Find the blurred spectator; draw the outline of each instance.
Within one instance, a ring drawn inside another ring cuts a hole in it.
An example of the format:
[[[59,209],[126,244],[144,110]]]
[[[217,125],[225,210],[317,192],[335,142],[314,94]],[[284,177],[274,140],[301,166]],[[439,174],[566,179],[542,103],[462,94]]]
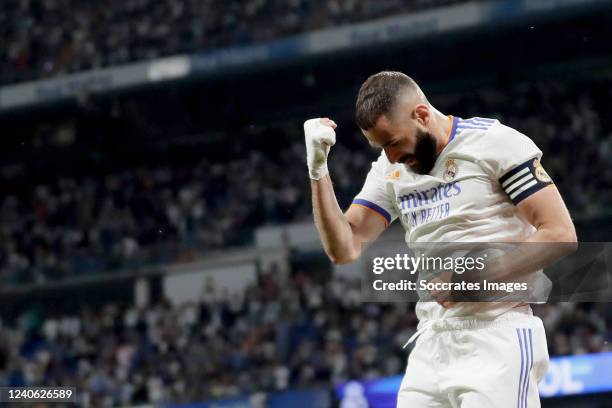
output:
[[[310,190],[305,169],[301,123],[284,124],[286,144],[281,150],[267,143],[265,130],[260,136],[226,135],[222,140],[248,140],[247,148],[235,142],[235,152],[227,152],[225,156],[202,153],[203,159],[193,166],[175,160],[163,165],[132,169],[100,176],[82,174],[71,178],[63,176],[48,184],[36,185],[24,180],[27,189],[0,198],[0,282],[42,282],[76,273],[92,273],[133,268],[191,259],[210,249],[244,244],[250,241],[252,229],[264,224],[311,220]],[[490,89],[437,97],[436,104],[442,111],[468,117],[477,115],[495,117],[532,137],[544,152],[543,164],[556,183],[573,215],[596,216],[612,209],[612,168],[607,164],[612,142],[612,128],[605,119],[609,99],[596,97],[595,89],[610,89],[601,83],[584,83],[574,86],[543,82],[532,84],[518,84],[503,90]],[[340,205],[347,206],[360,188],[375,154],[357,134],[342,133],[330,156],[330,168]],[[339,120],[352,120],[344,116]]]
[[[142,309],[127,305],[109,304],[98,309],[86,308],[72,315],[50,316],[28,313],[0,332],[0,348],[9,356],[4,368],[0,367],[0,386],[72,385],[76,387],[89,404],[105,401],[108,405],[197,401],[248,394],[260,391],[282,391],[291,387],[327,386],[353,379],[365,379],[400,374],[405,367],[407,354],[402,345],[415,332],[417,321],[412,303],[374,304],[359,303],[360,283],[338,279],[328,282],[316,282],[309,277],[314,274],[295,271],[291,280],[282,289],[270,290],[276,279],[265,275],[241,296],[207,292],[202,301],[174,306],[161,302]],[[535,305],[535,312],[543,319],[549,338],[550,355],[576,354],[612,351],[612,317],[607,304],[562,304]]]
[[[407,2],[394,0],[354,0],[314,1],[298,0],[286,1],[258,0],[131,0],[119,2],[86,2],[75,0],[10,0],[0,5],[0,83],[18,82],[84,70],[231,45],[243,45],[271,40],[305,31],[450,4],[466,0],[420,0]]]

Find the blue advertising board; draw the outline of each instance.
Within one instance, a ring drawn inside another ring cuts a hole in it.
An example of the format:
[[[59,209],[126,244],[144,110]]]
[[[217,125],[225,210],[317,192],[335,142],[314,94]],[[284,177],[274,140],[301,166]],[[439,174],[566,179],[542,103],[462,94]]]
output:
[[[263,405],[268,408],[284,408],[288,407],[295,408],[327,408],[331,407],[331,398],[328,390],[322,389],[308,389],[306,390],[294,390],[285,392],[269,393],[260,393],[249,398],[238,398],[219,400],[185,404],[174,404],[168,405],[164,408],[257,408]]]
[[[539,387],[541,397],[555,397],[605,392],[612,392],[612,352],[551,358],[549,369],[544,379],[540,382]],[[340,385],[336,389],[336,396],[341,400],[356,402],[354,406],[368,406],[372,408],[394,408],[396,404],[396,395],[403,377],[403,375],[366,381],[355,381]],[[362,404],[363,400],[367,401],[367,405]]]
[[[612,352],[604,353],[551,358],[549,369],[545,377],[539,385],[540,395],[543,397],[551,397],[612,391]]]

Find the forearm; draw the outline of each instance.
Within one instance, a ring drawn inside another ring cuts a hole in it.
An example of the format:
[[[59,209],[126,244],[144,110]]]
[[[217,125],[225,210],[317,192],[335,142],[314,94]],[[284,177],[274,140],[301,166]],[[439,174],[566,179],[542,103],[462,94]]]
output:
[[[556,262],[565,256],[574,252],[577,247],[575,233],[572,228],[567,228],[551,227],[541,226],[536,232],[510,252],[503,255],[491,262],[490,269],[490,273],[486,277],[496,281],[515,281],[546,267]]]
[[[496,259],[490,273],[499,281],[512,281],[533,273],[554,263],[563,257],[577,250],[577,239],[574,225],[559,193],[555,186],[551,184],[519,203],[518,209],[521,214],[529,223],[535,227],[536,231],[514,250]]]
[[[319,180],[311,180],[312,200],[315,223],[322,241],[325,250],[330,259],[335,263],[344,263],[351,262],[359,256],[360,249],[355,243],[353,231],[350,224],[338,204],[329,175],[326,175]]]

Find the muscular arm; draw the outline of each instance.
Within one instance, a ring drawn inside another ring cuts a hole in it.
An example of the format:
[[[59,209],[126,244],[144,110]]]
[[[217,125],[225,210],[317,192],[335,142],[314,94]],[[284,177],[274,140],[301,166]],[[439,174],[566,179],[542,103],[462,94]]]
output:
[[[386,226],[382,218],[376,213],[364,207],[353,205],[344,213],[340,210],[329,174],[318,180],[311,180],[312,198],[315,222],[325,250],[331,261],[336,264],[342,264],[351,262],[357,259],[361,254],[363,244],[375,240],[384,230]]]
[[[576,243],[577,239],[575,229],[569,213],[556,186],[551,184],[518,204],[518,208],[520,212],[537,230],[526,242],[553,242]]]
[[[524,245],[520,245],[516,250],[497,259],[491,269],[496,280],[503,281],[509,281],[526,274],[534,272],[555,262],[564,256],[574,252],[577,248],[577,239],[575,229],[567,209],[556,187],[551,184],[530,196],[518,204],[519,212],[536,228],[536,232],[526,240]]]
[[[488,265],[485,277],[488,282],[515,282],[523,280],[526,276],[554,263],[577,249],[577,239],[573,223],[562,199],[556,187],[552,183],[522,201],[517,206],[521,215],[536,228],[536,232],[510,252],[495,259]],[[454,306],[458,303],[446,300],[450,293],[439,291],[432,294],[441,305],[446,308]]]

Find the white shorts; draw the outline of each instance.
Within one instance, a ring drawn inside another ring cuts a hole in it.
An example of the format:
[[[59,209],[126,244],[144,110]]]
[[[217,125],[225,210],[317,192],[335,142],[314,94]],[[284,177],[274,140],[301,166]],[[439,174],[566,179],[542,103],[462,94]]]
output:
[[[397,408],[453,407],[470,408],[529,408],[540,407],[538,384],[547,371],[549,360],[544,328],[541,320],[529,311],[510,311],[490,321],[458,319],[434,321],[422,333],[409,357],[406,372],[399,390]]]

